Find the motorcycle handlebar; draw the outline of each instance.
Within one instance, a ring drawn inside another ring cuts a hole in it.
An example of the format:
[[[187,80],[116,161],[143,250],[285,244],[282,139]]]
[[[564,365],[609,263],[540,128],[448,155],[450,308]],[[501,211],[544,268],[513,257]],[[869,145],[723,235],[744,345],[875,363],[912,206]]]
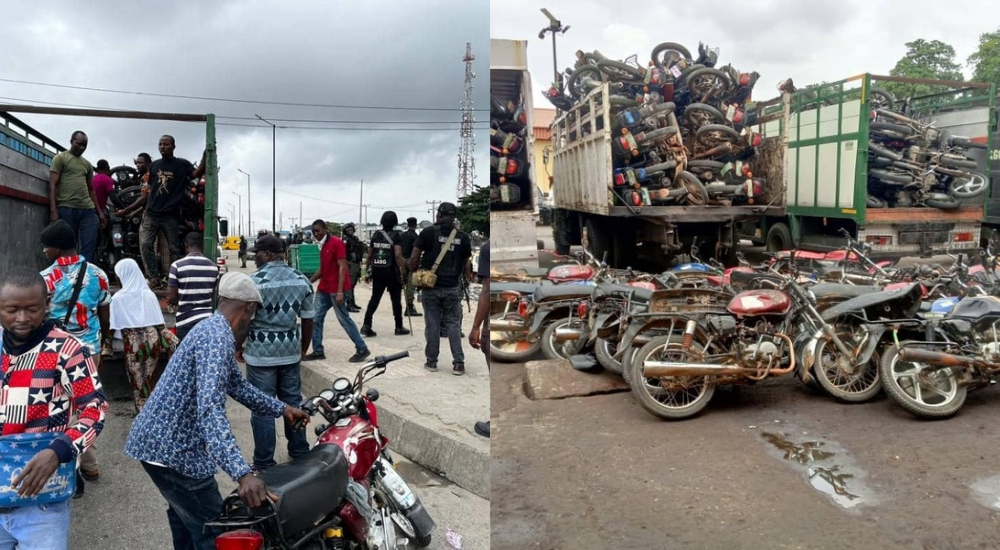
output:
[[[386,356],[380,356],[375,359],[379,363],[387,363],[404,358],[409,357],[410,354],[409,351],[404,351]]]

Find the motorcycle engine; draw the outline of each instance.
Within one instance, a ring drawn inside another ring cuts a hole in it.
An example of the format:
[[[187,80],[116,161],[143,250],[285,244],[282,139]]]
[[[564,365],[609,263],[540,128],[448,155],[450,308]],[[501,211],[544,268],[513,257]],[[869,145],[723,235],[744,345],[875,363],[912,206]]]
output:
[[[980,346],[980,353],[986,361],[995,363],[1000,361],[1000,343],[992,339],[991,335],[981,334],[976,337],[981,341],[987,341]]]
[[[775,358],[778,353],[778,348],[774,343],[766,341],[750,344],[744,349],[743,356],[743,361],[769,361]]]

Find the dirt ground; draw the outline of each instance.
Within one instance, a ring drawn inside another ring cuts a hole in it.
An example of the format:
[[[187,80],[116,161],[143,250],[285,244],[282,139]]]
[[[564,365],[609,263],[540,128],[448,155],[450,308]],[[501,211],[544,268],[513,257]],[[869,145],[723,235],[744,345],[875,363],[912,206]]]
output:
[[[910,416],[883,395],[870,404],[846,405],[812,392],[790,377],[735,391],[719,391],[699,417],[679,422],[662,421],[643,410],[630,392],[533,402],[522,391],[524,365],[497,364],[492,374],[492,437],[491,549],[663,548],[668,549],[1000,549],[1000,393],[994,387],[971,393],[963,410],[953,419],[928,423]]]

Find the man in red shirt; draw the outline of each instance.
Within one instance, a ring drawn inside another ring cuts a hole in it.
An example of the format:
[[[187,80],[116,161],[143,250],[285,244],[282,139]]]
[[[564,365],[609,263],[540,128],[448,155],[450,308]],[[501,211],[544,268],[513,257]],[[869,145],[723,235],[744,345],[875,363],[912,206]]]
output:
[[[110,175],[111,169],[108,161],[104,159],[100,159],[97,163],[94,176],[92,182],[97,203],[96,207],[99,211],[104,212],[107,203],[107,199],[114,189],[114,181]]]
[[[364,361],[370,353],[355,323],[350,317],[343,293],[353,287],[348,271],[346,248],[344,241],[328,232],[326,222],[322,220],[316,220],[312,225],[312,232],[320,247],[320,269],[310,278],[311,282],[320,281],[316,294],[315,315],[313,321],[312,346],[313,352],[306,356],[306,360],[325,359],[323,344],[323,327],[325,316],[330,309],[334,310],[340,324],[355,345],[356,353],[348,360],[355,363]]]

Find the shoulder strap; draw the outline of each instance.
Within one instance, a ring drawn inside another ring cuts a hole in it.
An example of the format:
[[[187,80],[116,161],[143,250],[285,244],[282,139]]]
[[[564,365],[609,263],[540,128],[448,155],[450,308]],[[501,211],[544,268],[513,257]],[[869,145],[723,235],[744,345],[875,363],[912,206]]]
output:
[[[455,238],[457,233],[457,229],[453,228],[449,236],[446,241],[442,246],[440,251],[432,267],[431,271],[435,273],[448,250]]]
[[[67,311],[66,315],[63,321],[63,325],[68,325],[70,317],[75,309],[76,304],[82,289],[83,281],[88,265],[85,259],[83,260],[74,285],[73,291]]]

